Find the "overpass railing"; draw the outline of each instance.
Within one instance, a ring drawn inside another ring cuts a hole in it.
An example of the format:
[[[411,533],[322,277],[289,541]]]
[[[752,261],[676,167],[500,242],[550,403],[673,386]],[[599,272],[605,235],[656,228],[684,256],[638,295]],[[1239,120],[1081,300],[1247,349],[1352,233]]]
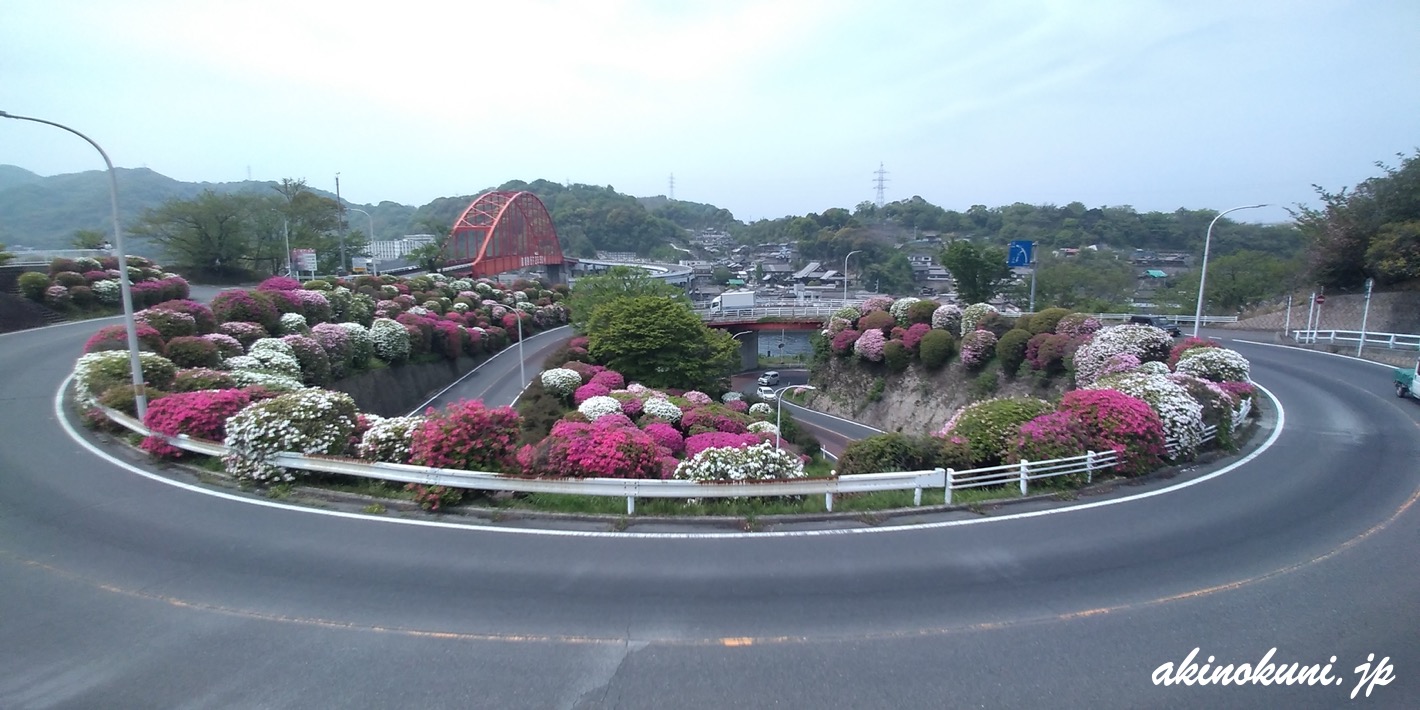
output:
[[[814,305],[794,306],[764,306],[742,309],[726,309],[715,313],[705,308],[697,311],[703,321],[737,321],[758,320],[764,318],[805,318],[826,319],[844,306],[842,301],[818,301]],[[847,305],[858,305],[854,301]]]
[[[1365,347],[1374,347],[1398,350],[1420,350],[1420,335],[1414,334],[1381,333],[1367,331],[1339,330],[1292,330],[1290,336],[1298,344],[1316,344],[1320,343],[1335,344],[1356,344]]]
[[[11,265],[29,266],[38,265],[47,265],[57,258],[77,259],[83,257],[98,259],[111,255],[112,251],[92,249],[73,249],[69,250],[32,250],[11,252],[14,258],[7,263]]]
[[[924,489],[942,489],[944,504],[952,504],[954,491],[994,486],[1018,486],[1021,496],[1028,495],[1031,483],[1072,474],[1092,483],[1094,473],[1112,468],[1120,462],[1116,451],[1086,452],[1077,456],[969,470],[939,469],[740,483],[695,482],[686,480],[585,478],[581,479],[525,478],[496,472],[470,471],[401,464],[378,463],[332,456],[309,456],[286,451],[267,458],[269,463],[286,468],[414,484],[480,490],[625,498],[627,515],[634,515],[638,498],[736,498],[823,495],[826,509],[831,512],[837,495],[879,491],[914,490],[914,506],[922,505]],[[168,436],[151,431],[143,423],[119,411],[99,407],[110,420],[144,437],[155,437],[179,449],[219,458],[231,452],[224,444],[192,438],[186,435]],[[1216,439],[1216,429],[1204,429],[1204,442]],[[1245,405],[1233,422],[1238,426],[1249,412]],[[1169,441],[1169,452],[1177,453],[1178,443]]]

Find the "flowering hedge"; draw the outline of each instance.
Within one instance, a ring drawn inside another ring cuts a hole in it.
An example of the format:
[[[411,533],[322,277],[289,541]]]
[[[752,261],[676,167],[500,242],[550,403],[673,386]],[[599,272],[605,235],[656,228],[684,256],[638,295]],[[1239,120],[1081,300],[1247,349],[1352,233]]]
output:
[[[1150,406],[1142,400],[1119,391],[1108,389],[1076,390],[1064,394],[1057,409],[1069,413],[1081,423],[1087,435],[1086,448],[1077,452],[1114,450],[1119,452],[1119,460],[1113,471],[1126,476],[1140,475],[1158,467],[1167,453],[1163,422]]]
[[[704,449],[679,464],[675,470],[675,477],[700,482],[735,482],[761,480],[779,480],[800,478],[804,476],[803,463],[801,459],[790,452],[775,448],[771,443],[766,442],[755,445],[730,448],[721,447]]]
[[[673,423],[679,422],[683,414],[682,409],[664,398],[652,397],[643,401],[643,413]]]
[[[1077,386],[1084,387],[1089,385],[1099,377],[1106,362],[1116,354],[1129,353],[1138,358],[1140,362],[1163,361],[1168,358],[1172,340],[1165,330],[1148,325],[1138,324],[1123,324],[1099,330],[1093,338],[1078,349],[1074,357],[1075,378]]]
[[[1168,376],[1136,372],[1108,376],[1089,386],[1094,389],[1113,389],[1146,402],[1162,420],[1165,437],[1176,442],[1177,448],[1170,457],[1176,460],[1187,460],[1193,457],[1202,441],[1203,423],[1201,406],[1183,386],[1169,380]]]
[[[182,336],[171,339],[168,343],[166,349],[166,356],[180,368],[216,367],[220,365],[222,358],[217,343],[200,336]]]
[[[685,439],[678,429],[673,425],[663,422],[649,422],[642,429],[655,441],[657,445],[665,449],[672,455],[679,455],[685,451]]]
[[[859,316],[865,316],[874,311],[885,311],[891,307],[893,300],[890,296],[880,295],[874,295],[864,300],[859,306]]]
[[[1192,375],[1213,382],[1246,381],[1250,379],[1250,362],[1240,354],[1230,349],[1211,347],[1196,347],[1183,352],[1175,368],[1175,372]]]
[[[1019,430],[1020,425],[1038,416],[1054,410],[1055,406],[1044,400],[1026,397],[994,398],[973,403],[958,411],[938,433],[939,437],[959,436],[967,441],[973,465],[983,467],[1002,464],[1008,454],[1008,445]]]
[[[165,340],[183,336],[192,336],[197,334],[196,319],[191,315],[177,311],[153,309],[140,310],[134,314],[135,322],[143,323],[157,330]]]
[[[1020,425],[1017,432],[1008,442],[1005,463],[1018,463],[1022,461],[1043,461],[1077,456],[1089,450],[1089,437],[1085,426],[1072,411],[1055,411],[1040,415]],[[1086,474],[1068,474],[1045,479],[1050,483],[1079,485],[1085,482]]]
[[[127,350],[127,331],[124,325],[112,325],[103,327],[88,339],[84,346],[84,353],[118,350]],[[135,327],[139,349],[161,354],[165,353],[165,346],[164,339],[158,331],[146,323],[138,323]]]
[[[142,423],[155,433],[174,437],[182,434],[209,441],[221,442],[226,438],[227,419],[251,404],[249,393],[236,389],[223,389],[174,393],[154,401],[149,406]],[[149,435],[141,444],[142,449],[161,457],[177,459],[185,456],[186,452],[170,445],[161,438]]]
[[[577,411],[592,422],[607,415],[622,413],[622,405],[620,401],[606,394],[595,394],[585,397],[577,406]],[[581,393],[588,388],[594,388],[599,391],[606,392],[606,389],[599,385],[589,384],[578,388],[577,392]]]
[[[410,460],[412,464],[454,469],[496,471],[504,470],[512,460],[515,444],[520,434],[518,414],[510,407],[487,408],[481,401],[462,400],[449,405],[442,410],[427,409],[424,420],[415,428],[411,443]]]
[[[240,479],[264,483],[294,480],[301,472],[272,465],[266,459],[274,454],[287,451],[308,455],[315,454],[338,455],[343,453],[356,424],[356,406],[348,394],[319,389],[305,389],[251,404],[228,419],[225,445],[231,450],[223,459],[228,471]]]
[[[185,392],[193,392],[203,390],[232,389],[237,387],[236,381],[230,374],[219,370],[207,368],[192,368],[188,369],[178,369],[169,390],[174,393]]]
[[[571,394],[584,383],[581,376],[577,371],[566,368],[552,368],[541,372],[539,378],[545,390],[558,397],[565,397]]]
[[[1218,343],[1206,338],[1199,338],[1190,336],[1185,338],[1177,344],[1172,347],[1167,363],[1171,370],[1176,366],[1183,353],[1196,348],[1215,348],[1220,347]]]
[[[714,431],[690,435],[685,440],[685,456],[689,458],[704,450],[711,448],[731,448],[757,445],[765,440],[764,435],[750,432],[734,433]]]
[[[394,363],[403,362],[411,355],[411,338],[404,325],[394,320],[386,318],[377,318],[373,323],[369,331],[372,343],[374,355],[387,362]]]
[[[1100,321],[1092,316],[1082,313],[1071,313],[1061,318],[1056,324],[1054,330],[1055,334],[1071,337],[1078,337],[1089,336],[1101,329],[1102,325]]]
[[[211,306],[214,316],[219,324],[236,321],[259,324],[269,332],[275,330],[279,322],[279,313],[270,298],[264,295],[240,289],[221,291],[213,300]]]
[[[277,332],[284,335],[295,334],[301,334],[309,332],[309,327],[306,319],[302,314],[294,312],[289,312],[281,314],[279,321]]]
[[[111,350],[85,354],[78,359],[74,371],[76,400],[84,407],[93,407],[103,392],[118,385],[131,385],[131,371],[128,351]],[[140,365],[144,382],[149,386],[166,391],[170,386],[178,368],[169,360],[155,353],[140,352]]]
[[[909,324],[909,313],[913,305],[923,300],[917,297],[910,296],[897,299],[890,305],[889,312],[899,325],[905,326]]]
[[[858,330],[848,329],[835,334],[831,343],[831,349],[836,355],[845,356],[852,351],[856,342],[862,335]]]
[[[364,415],[369,421],[369,426],[362,435],[356,453],[362,458],[374,461],[401,464],[405,464],[409,462],[414,431],[423,423],[423,417],[413,416],[384,418],[371,415]]]
[[[553,425],[550,435],[537,444],[525,446],[517,452],[517,462],[525,475],[564,478],[628,478],[633,479],[662,478],[664,473],[661,450],[656,440],[645,431],[614,421],[588,423],[561,421]]]
[[[282,337],[282,341],[290,346],[292,354],[298,363],[302,383],[310,386],[323,386],[331,381],[331,361],[325,350],[319,342],[304,335],[294,334]]]
[[[945,330],[955,334],[960,333],[962,308],[954,304],[944,304],[935,309],[931,317],[930,324],[933,329]]]

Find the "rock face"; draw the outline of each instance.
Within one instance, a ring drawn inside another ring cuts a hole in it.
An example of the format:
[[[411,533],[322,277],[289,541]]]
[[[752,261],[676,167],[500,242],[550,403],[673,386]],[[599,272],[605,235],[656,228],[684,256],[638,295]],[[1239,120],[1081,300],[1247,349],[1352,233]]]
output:
[[[975,400],[998,396],[1029,395],[1055,401],[1065,391],[1069,378],[1065,375],[1039,380],[1031,376],[1009,377],[1002,375],[994,363],[981,371],[969,371],[956,359],[937,372],[930,372],[915,364],[903,373],[891,373],[884,367],[849,358],[834,358],[825,365],[814,367],[811,376],[811,383],[819,389],[811,393],[806,406],[887,431],[898,431],[909,434],[931,433],[941,427],[957,408]]]
[[[366,371],[331,384],[330,389],[346,392],[354,399],[359,411],[386,417],[402,416],[484,361],[462,356],[457,362],[444,361],[424,364],[407,363],[400,366]]]
[[[1366,324],[1368,332],[1420,333],[1420,291],[1373,293]],[[1365,306],[1364,294],[1328,294],[1321,309],[1319,329],[1360,330]],[[1221,327],[1249,330],[1282,330],[1287,323],[1287,310],[1284,306],[1273,312],[1242,319],[1238,323],[1221,325]],[[1305,329],[1310,307],[1309,292],[1294,299],[1290,319],[1290,329]]]

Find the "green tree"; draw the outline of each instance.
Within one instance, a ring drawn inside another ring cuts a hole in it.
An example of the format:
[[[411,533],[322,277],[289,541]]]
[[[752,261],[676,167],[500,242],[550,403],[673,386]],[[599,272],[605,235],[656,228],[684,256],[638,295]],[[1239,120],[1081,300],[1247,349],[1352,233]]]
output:
[[[436,242],[421,245],[409,250],[406,254],[406,260],[415,263],[422,269],[429,272],[433,272],[442,265],[444,260],[441,245]]]
[[[1301,257],[1283,258],[1260,252],[1244,251],[1210,260],[1208,267],[1205,301],[1205,312],[1215,314],[1233,314],[1284,294],[1302,285],[1306,272],[1305,264]],[[1196,269],[1178,275],[1170,279],[1166,287],[1157,293],[1155,299],[1161,311],[1192,313],[1196,307],[1200,271]]]
[[[1136,284],[1135,269],[1131,264],[1108,253],[1082,250],[1077,256],[1057,257],[1047,252],[1038,256],[1036,278],[1037,310],[1051,305],[1072,310],[1107,311],[1129,302]],[[1028,290],[1028,280],[1018,290]]]
[[[212,275],[227,276],[239,273],[245,268],[253,241],[249,220],[251,196],[246,195],[217,193],[211,190],[205,190],[193,199],[173,199],[159,207],[145,210],[131,230],[135,236],[147,239],[161,247],[167,263]]]
[[[642,269],[625,266],[614,266],[602,274],[578,279],[567,300],[568,307],[571,311],[571,323],[576,330],[590,335],[590,324],[597,310],[605,306],[630,298],[646,296],[674,302],[690,310],[690,302],[683,289],[652,278]]]
[[[988,302],[1011,277],[1011,271],[1006,265],[1006,251],[999,247],[984,245],[979,246],[967,240],[958,240],[951,243],[942,254],[941,262],[953,277],[960,300],[966,303]]]
[[[708,328],[685,302],[652,295],[637,295],[609,301],[595,308],[587,325],[589,354],[596,360],[621,373],[630,381],[637,381],[652,387],[715,388],[721,386],[739,363],[739,344],[728,333]]]
[[[1301,231],[1308,239],[1312,277],[1321,285],[1343,289],[1358,287],[1366,277],[1375,277],[1381,285],[1407,280],[1420,271],[1420,248],[1417,244],[1416,227],[1406,225],[1420,220],[1420,150],[1414,156],[1402,157],[1399,169],[1380,164],[1386,175],[1368,179],[1349,192],[1345,188],[1333,194],[1317,186],[1324,207],[1320,210],[1299,206],[1294,215]]]
[[[2,266],[15,258],[14,254],[7,251],[6,246],[2,243],[0,243],[0,266]]]
[[[103,248],[103,245],[109,241],[108,238],[102,231],[90,229],[81,229],[74,232],[71,239],[71,246],[76,249],[95,250]]]
[[[734,278],[734,273],[728,268],[724,266],[715,266],[712,271],[711,275],[711,279],[715,284],[723,285],[727,283],[729,279]]]

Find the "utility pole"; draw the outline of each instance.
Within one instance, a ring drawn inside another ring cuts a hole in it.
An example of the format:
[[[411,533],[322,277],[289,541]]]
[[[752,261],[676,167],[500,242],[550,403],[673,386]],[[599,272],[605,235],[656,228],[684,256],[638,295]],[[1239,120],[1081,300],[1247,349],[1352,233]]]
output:
[[[345,234],[345,219],[343,203],[340,193],[339,171],[335,175],[335,180],[339,217],[339,234],[340,263],[337,269],[337,276],[343,276],[346,274],[347,262],[346,257]]]

